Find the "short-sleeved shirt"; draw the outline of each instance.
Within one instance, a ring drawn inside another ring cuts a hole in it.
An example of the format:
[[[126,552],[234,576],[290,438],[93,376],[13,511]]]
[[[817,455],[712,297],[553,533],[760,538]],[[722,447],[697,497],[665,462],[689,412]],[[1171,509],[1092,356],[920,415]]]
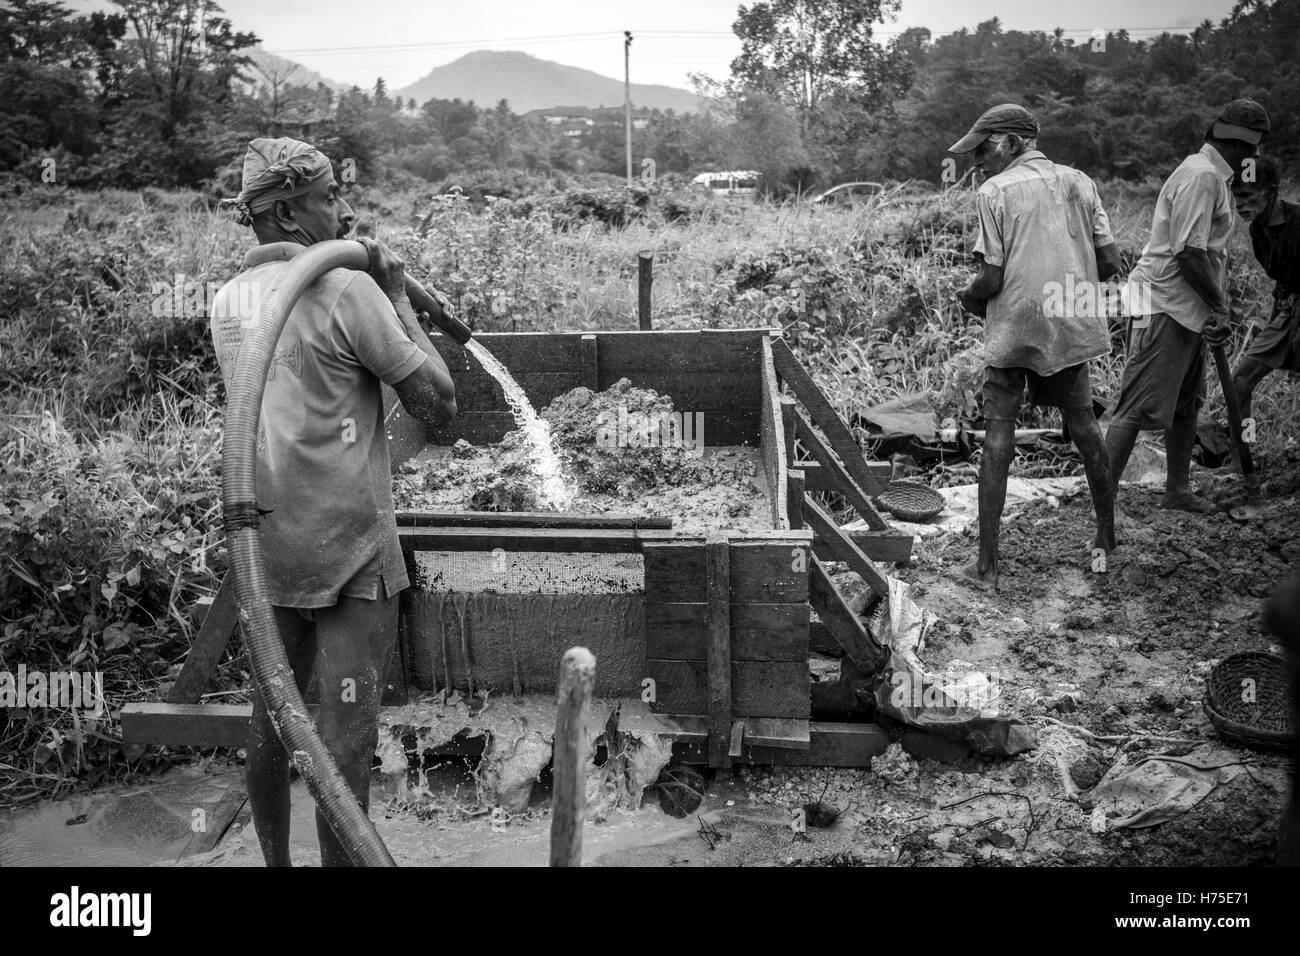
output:
[[[405,332],[390,301],[367,273],[339,268],[328,272],[307,288],[292,310],[279,338],[267,377],[260,418],[257,454],[257,504],[264,512],[260,528],[272,605],[313,609],[331,606],[342,596],[375,599],[381,586],[389,598],[409,585],[396,528],[388,448],[382,417],[381,381],[393,385],[421,366],[426,356]],[[273,290],[289,264],[284,257],[307,247],[275,242],[253,248],[245,256],[243,272],[220,290],[214,300],[210,326],[226,386],[234,374],[240,341],[256,315],[257,303]]]
[[[1276,282],[1275,295],[1280,296],[1300,294],[1300,204],[1277,199],[1268,220],[1261,216],[1252,222],[1250,232],[1254,254],[1267,276]]]
[[[1069,294],[1076,284],[1097,283],[1096,249],[1113,243],[1108,219],[1092,180],[1080,171],[1051,162],[1039,150],[1027,150],[979,188],[976,199],[980,232],[975,248],[986,263],[1004,268],[1001,290],[987,301],[985,324],[985,365],[996,368],[1026,368],[1044,377],[1105,354],[1110,347],[1104,309],[1055,309],[1050,303],[1074,300]]]
[[[1179,272],[1177,255],[1187,248],[1202,249],[1207,253],[1215,281],[1226,290],[1227,248],[1234,222],[1235,210],[1229,184],[1234,174],[1232,168],[1208,142],[1196,153],[1186,157],[1165,182],[1158,196],[1150,235],[1139,262],[1130,274],[1125,298],[1132,303],[1150,304],[1148,308],[1133,307],[1140,314],[1166,313],[1191,331],[1200,333],[1210,317],[1210,308]],[[1144,283],[1150,297],[1143,294]]]

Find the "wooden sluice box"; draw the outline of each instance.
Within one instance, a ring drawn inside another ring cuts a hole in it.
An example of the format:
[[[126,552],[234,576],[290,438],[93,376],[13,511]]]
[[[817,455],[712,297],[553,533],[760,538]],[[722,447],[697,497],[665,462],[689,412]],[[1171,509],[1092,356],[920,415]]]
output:
[[[849,430],[776,332],[764,329],[681,331],[485,334],[476,337],[514,376],[537,410],[577,386],[603,391],[621,379],[671,398],[675,410],[704,415],[706,445],[756,448],[766,502],[762,531],[675,532],[667,521],[549,513],[398,511],[398,527],[413,587],[403,592],[399,638],[384,704],[395,705],[448,688],[476,696],[554,695],[561,655],[571,645],[587,646],[597,658],[596,696],[630,700],[656,731],[674,736],[679,759],[722,766],[737,762],[862,766],[887,744],[875,725],[812,720],[811,649],[829,649],[863,673],[879,667],[885,657],[828,576],[823,560],[847,561],[879,593],[885,585],[872,560],[907,560],[913,540],[888,528],[867,499],[886,488],[890,465],[865,461]],[[127,742],[239,746],[246,735],[249,707],[198,703],[235,625],[234,597],[224,585],[165,704],[129,704],[122,717]],[[492,444],[516,427],[501,387],[466,350],[442,336],[434,338],[455,379],[460,415],[452,427],[428,432],[385,397],[394,466],[429,445]],[[846,534],[808,493],[837,491],[865,517],[869,529]],[[807,459],[796,461],[796,434]]]
[[[669,523],[575,515],[398,511],[398,525],[413,587],[403,594],[399,678],[409,692],[432,692],[449,686],[466,693],[555,693],[559,659],[569,646],[584,645],[597,656],[596,696],[640,699],[702,757],[714,764],[766,754],[771,759],[811,757],[810,582],[821,557],[841,559],[802,519],[809,470],[817,488],[840,490],[834,480],[817,475],[849,469],[832,447],[848,430],[808,436],[826,461],[793,468],[795,433],[813,416],[823,420],[830,407],[819,391],[802,413],[780,386],[798,375],[801,394],[808,383],[784,342],[769,329],[699,331],[485,334],[478,338],[512,373],[537,409],[579,385],[601,392],[621,379],[670,397],[676,411],[702,415],[707,446],[749,446],[758,449],[768,528],[757,531],[682,532],[662,526]],[[399,410],[388,423],[395,462],[414,455],[428,442],[495,443],[516,426],[501,388],[464,349],[441,337],[435,341],[454,377],[461,413],[454,426],[429,433]],[[862,551],[895,560],[910,552],[911,540],[882,528],[855,537]],[[858,487],[863,495],[878,494],[888,481],[888,463],[865,463],[855,445],[843,458],[857,459]]]

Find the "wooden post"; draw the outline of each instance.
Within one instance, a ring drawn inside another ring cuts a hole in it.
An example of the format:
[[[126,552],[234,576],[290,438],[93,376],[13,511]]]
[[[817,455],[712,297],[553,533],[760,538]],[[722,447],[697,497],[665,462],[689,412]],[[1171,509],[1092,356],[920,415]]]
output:
[[[596,666],[595,658],[587,648],[573,647],[566,652],[561,662],[553,756],[554,793],[551,828],[550,863],[552,867],[581,866],[582,829],[585,812],[585,771],[587,732]]]
[[[709,766],[728,767],[732,764],[729,752],[732,733],[732,708],[730,622],[730,588],[729,543],[725,537],[713,537],[706,542],[706,579],[707,617],[709,636],[707,667],[708,681],[707,690],[709,721]]]
[[[651,301],[651,293],[653,278],[653,253],[649,251],[641,251],[638,255],[638,311],[639,329],[643,331],[652,330]]]

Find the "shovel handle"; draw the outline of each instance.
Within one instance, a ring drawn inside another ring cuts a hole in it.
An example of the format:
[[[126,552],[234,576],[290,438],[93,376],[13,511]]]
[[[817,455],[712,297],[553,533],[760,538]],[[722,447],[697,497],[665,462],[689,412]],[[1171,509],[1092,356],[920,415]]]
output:
[[[1257,486],[1257,478],[1252,456],[1249,447],[1242,434],[1242,417],[1237,395],[1232,383],[1231,372],[1223,345],[1212,345],[1211,350],[1218,373],[1226,407],[1232,439],[1237,452],[1243,477],[1248,488],[1253,491]]]

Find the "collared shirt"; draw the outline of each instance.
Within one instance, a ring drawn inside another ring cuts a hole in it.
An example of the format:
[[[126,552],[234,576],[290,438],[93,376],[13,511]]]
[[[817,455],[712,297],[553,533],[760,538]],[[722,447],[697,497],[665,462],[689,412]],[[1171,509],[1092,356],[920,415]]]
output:
[[[987,301],[985,325],[985,365],[997,368],[1024,367],[1046,376],[1105,354],[1110,349],[1105,312],[1092,297],[1093,306],[1075,310],[1075,288],[1098,287],[1096,249],[1113,243],[1109,222],[1092,179],[1080,171],[1051,162],[1039,150],[1027,150],[979,188],[976,199],[980,233],[975,248],[987,264],[1003,267],[1002,289]]]
[[[1130,274],[1126,291],[1128,302],[1149,304],[1149,314],[1165,313],[1190,330],[1200,333],[1211,315],[1210,308],[1180,273],[1176,256],[1186,248],[1202,249],[1207,253],[1213,275],[1220,288],[1226,291],[1227,248],[1235,218],[1235,209],[1229,185],[1235,172],[1214,147],[1207,143],[1198,152],[1187,157],[1163,184],[1158,197],[1150,235],[1139,262]],[[1134,306],[1134,312],[1147,315],[1148,309]]]
[[[1273,204],[1271,213],[1266,222],[1263,216],[1258,218],[1251,224],[1250,232],[1254,254],[1268,277],[1276,281],[1275,296],[1300,294],[1300,204],[1278,199]]]
[[[390,301],[367,273],[339,268],[331,270],[309,286],[290,313],[278,341],[267,377],[260,418],[257,454],[257,504],[264,511],[260,531],[272,605],[310,609],[331,606],[341,595],[374,599],[382,585],[388,598],[409,585],[396,528],[380,383],[395,384],[419,368],[426,356],[405,332]],[[214,300],[210,326],[223,376],[229,387],[243,334],[255,318],[258,302],[271,293],[289,265],[284,257],[306,247],[283,243],[256,246],[245,255],[243,272],[220,290]]]

